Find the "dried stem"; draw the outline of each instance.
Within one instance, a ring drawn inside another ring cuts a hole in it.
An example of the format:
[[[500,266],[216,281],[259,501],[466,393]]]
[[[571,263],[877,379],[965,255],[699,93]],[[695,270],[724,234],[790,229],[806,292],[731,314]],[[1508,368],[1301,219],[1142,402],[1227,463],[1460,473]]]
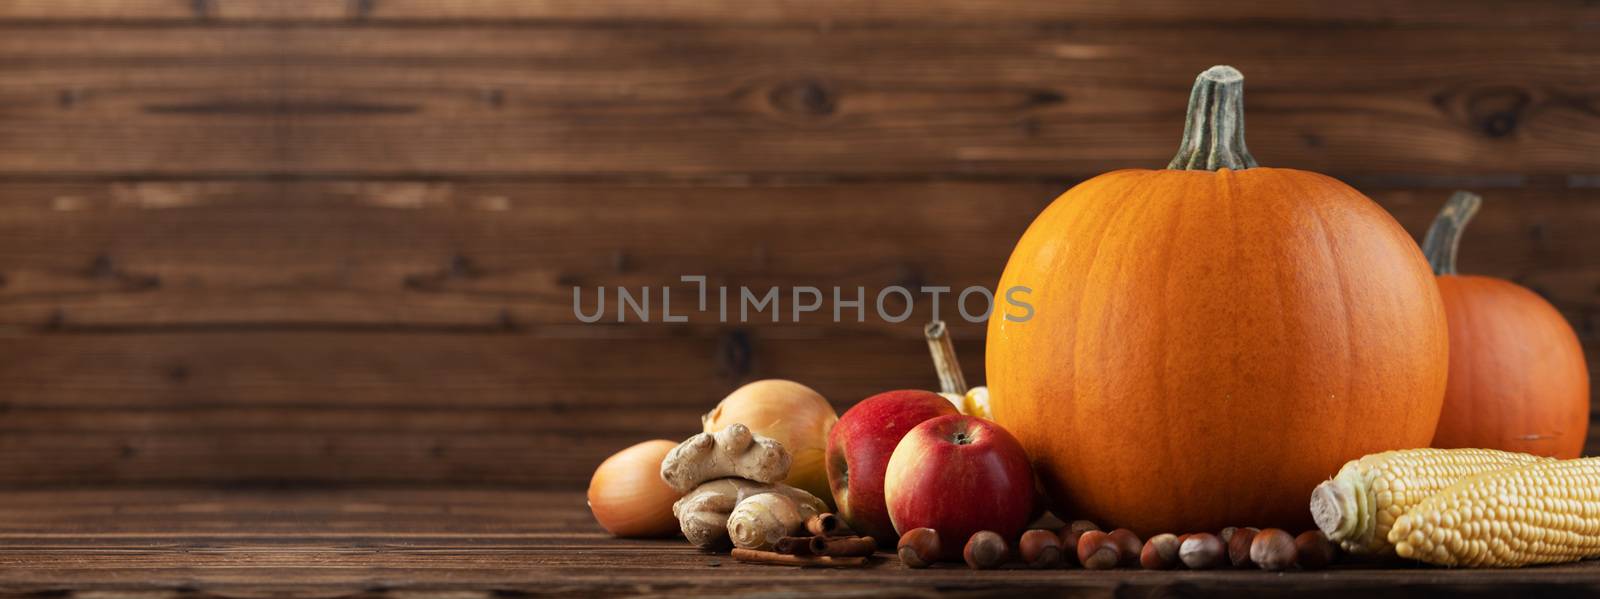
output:
[[[1426,234],[1422,247],[1425,256],[1430,266],[1436,275],[1457,275],[1456,260],[1460,239],[1465,227],[1478,210],[1483,200],[1479,195],[1466,191],[1456,191],[1437,215]]]
[[[960,368],[956,352],[945,322],[941,320],[936,320],[925,326],[925,335],[940,382],[940,392],[945,393],[963,395],[969,389]]]
[[[1242,96],[1244,77],[1238,70],[1230,66],[1217,65],[1199,74],[1192,89],[1188,107],[1184,132],[1179,151],[1169,164],[1168,169],[1214,171],[1222,169],[1239,170],[1256,167],[1257,163],[1246,147]]]

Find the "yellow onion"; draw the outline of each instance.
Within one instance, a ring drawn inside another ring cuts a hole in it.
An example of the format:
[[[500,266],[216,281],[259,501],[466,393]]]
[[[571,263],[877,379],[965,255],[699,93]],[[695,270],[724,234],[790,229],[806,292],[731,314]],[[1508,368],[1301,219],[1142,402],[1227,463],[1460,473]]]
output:
[[[660,472],[662,461],[678,443],[665,440],[653,440],[634,445],[608,457],[596,470],[587,489],[588,504],[598,523],[611,534],[621,537],[659,537],[677,533],[680,527],[671,507],[681,496],[661,479]]]
[[[778,440],[792,456],[791,470],[784,483],[807,491],[826,502],[832,508],[833,502],[825,468],[825,453],[829,432],[838,419],[837,414],[825,398],[807,386],[792,381],[772,379],[753,382],[739,388],[722,400],[717,407],[702,417],[705,432],[714,432],[736,423],[743,424],[756,434]]]

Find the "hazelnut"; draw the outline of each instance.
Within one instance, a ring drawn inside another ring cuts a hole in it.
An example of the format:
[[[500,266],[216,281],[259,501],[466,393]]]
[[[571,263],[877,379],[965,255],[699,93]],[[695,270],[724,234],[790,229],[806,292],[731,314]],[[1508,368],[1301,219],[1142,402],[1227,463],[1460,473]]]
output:
[[[1116,567],[1122,560],[1118,546],[1107,533],[1097,530],[1085,531],[1080,535],[1076,549],[1079,562],[1087,569],[1111,569]]]
[[[897,552],[902,563],[911,568],[925,568],[938,560],[941,549],[939,537],[935,530],[930,528],[916,528],[902,535],[897,545]]]
[[[1250,559],[1265,570],[1278,571],[1292,567],[1295,563],[1297,550],[1293,537],[1281,529],[1269,528],[1261,531],[1255,535],[1250,547]]]
[[[1022,559],[1032,568],[1055,568],[1060,566],[1063,560],[1062,544],[1058,536],[1053,531],[1038,529],[1026,531],[1020,538],[1019,547]]]
[[[991,569],[999,566],[1009,559],[1009,550],[1003,538],[997,533],[990,531],[979,531],[970,538],[963,550],[963,558],[972,569]]]
[[[1140,565],[1146,569],[1155,570],[1171,569],[1179,563],[1178,552],[1179,544],[1178,537],[1169,533],[1152,536],[1143,546],[1139,556]]]
[[[1119,566],[1132,567],[1137,567],[1143,543],[1135,533],[1128,529],[1119,528],[1108,533],[1109,538],[1116,544],[1120,559]]]
[[[1069,565],[1076,565],[1080,563],[1077,561],[1076,548],[1082,533],[1081,531],[1073,531],[1068,527],[1064,527],[1058,530],[1058,536],[1060,540],[1060,544],[1063,549],[1063,561]]]
[[[1228,559],[1234,568],[1252,568],[1256,564],[1251,560],[1250,553],[1251,544],[1257,533],[1254,529],[1246,528],[1238,528],[1230,536],[1230,540],[1226,543]]]
[[[1232,536],[1238,527],[1229,526],[1221,530],[1218,536],[1225,544],[1231,542]]]
[[[1087,520],[1074,520],[1067,528],[1072,531],[1080,533],[1088,531],[1098,531],[1102,529],[1096,524]]]
[[[1307,570],[1318,570],[1324,568],[1335,560],[1336,552],[1334,547],[1323,532],[1319,530],[1313,530],[1302,533],[1295,538],[1296,558],[1300,567]]]
[[[1179,545],[1179,557],[1182,562],[1191,569],[1202,570],[1220,567],[1227,562],[1226,550],[1220,539],[1215,535],[1208,533],[1193,533]]]

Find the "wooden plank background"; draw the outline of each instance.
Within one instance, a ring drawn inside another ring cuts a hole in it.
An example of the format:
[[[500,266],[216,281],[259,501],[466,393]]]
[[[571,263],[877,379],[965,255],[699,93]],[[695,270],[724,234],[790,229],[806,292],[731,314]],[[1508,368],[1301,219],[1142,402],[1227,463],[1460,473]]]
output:
[[[816,386],[842,408],[878,390],[935,385],[919,332],[928,304],[908,323],[726,323],[578,325],[570,310],[571,286],[670,286],[692,298],[684,273],[732,286],[993,285],[1016,237],[1044,205],[1074,182],[1114,168],[1162,166],[1175,148],[1190,81],[1211,63],[1235,64],[1249,76],[1250,146],[1265,164],[1322,171],[1359,186],[1418,236],[1453,188],[1477,189],[1489,202],[1464,241],[1463,270],[1509,278],[1541,292],[1571,319],[1595,365],[1600,354],[1600,4],[1579,1],[1113,2],[674,0],[511,1],[377,0],[25,0],[0,4],[0,484],[434,484],[576,488],[607,453],[644,437],[683,437],[722,394],[755,377],[788,377]],[[955,332],[971,381],[981,381],[982,327],[960,323]]]

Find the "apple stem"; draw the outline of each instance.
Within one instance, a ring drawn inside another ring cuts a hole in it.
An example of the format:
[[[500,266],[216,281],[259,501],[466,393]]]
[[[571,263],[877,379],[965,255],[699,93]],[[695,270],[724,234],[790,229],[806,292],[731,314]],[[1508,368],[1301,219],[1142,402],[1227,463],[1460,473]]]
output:
[[[940,393],[964,395],[968,389],[958,361],[954,345],[945,322],[941,320],[934,320],[925,326],[924,332],[940,382]]]

